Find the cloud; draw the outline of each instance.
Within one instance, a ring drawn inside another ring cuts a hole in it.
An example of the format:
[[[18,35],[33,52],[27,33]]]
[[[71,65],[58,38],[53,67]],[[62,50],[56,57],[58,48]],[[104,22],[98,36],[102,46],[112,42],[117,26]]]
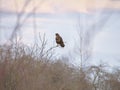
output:
[[[120,0],[109,0],[112,1],[120,1]]]
[[[89,12],[93,10],[100,9],[110,8],[111,9],[120,9],[120,2],[119,2],[120,0],[90,0],[92,1],[86,0],[43,0],[43,2],[40,1],[42,0],[31,0],[31,2],[27,5],[26,3],[26,7],[27,6],[25,11],[28,12],[30,12],[34,6],[37,6],[37,11],[35,12],[42,12],[46,13],[44,12],[51,13],[57,13],[73,11],[84,12]],[[20,12],[22,9],[23,6],[24,8],[25,2],[27,0],[1,0],[1,6],[0,10],[12,11],[16,12],[16,11]]]

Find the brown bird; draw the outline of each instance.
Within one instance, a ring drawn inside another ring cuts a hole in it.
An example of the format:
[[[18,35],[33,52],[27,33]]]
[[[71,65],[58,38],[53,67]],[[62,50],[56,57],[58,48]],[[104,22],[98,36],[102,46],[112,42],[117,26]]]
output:
[[[55,40],[56,38],[56,43],[62,47],[64,47],[65,46],[62,38],[57,32],[56,35],[55,33],[56,37]]]

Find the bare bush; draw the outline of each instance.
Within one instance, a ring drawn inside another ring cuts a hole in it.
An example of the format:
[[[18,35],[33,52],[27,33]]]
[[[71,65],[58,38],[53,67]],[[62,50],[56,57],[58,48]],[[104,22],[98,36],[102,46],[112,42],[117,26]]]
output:
[[[1,46],[0,49],[0,89],[3,90],[119,90],[120,82],[120,72],[119,68],[113,70],[112,72],[108,71],[107,70],[105,65],[103,64],[101,64],[97,66],[91,66],[82,68],[82,69],[74,67],[74,66],[69,63],[64,63],[65,59],[53,61],[48,58],[40,58],[36,52],[36,50],[32,50],[35,48],[25,46],[21,44],[18,45],[14,44],[16,45],[6,46]],[[36,53],[35,55],[33,54]],[[109,68],[111,67],[106,67]]]
[[[2,54],[0,54],[2,57],[0,61],[0,66],[1,64],[0,71],[0,89],[5,90],[42,90],[77,90],[77,88],[80,88],[78,84],[77,78],[74,76],[78,76],[76,72],[75,74],[76,69],[69,66],[71,65],[67,64],[66,64],[58,60],[54,62],[47,60],[47,63],[46,60],[48,58],[43,58],[40,60],[36,59],[36,57],[32,56],[31,53],[25,52],[26,51],[22,49],[26,47],[19,46],[21,47],[16,47],[13,45],[9,47],[9,49],[8,50],[5,46],[1,47],[2,52],[1,52]],[[75,85],[77,86],[73,86],[73,84]],[[6,50],[3,49],[5,48]],[[4,56],[3,53],[4,51]],[[9,54],[8,52],[9,50]]]

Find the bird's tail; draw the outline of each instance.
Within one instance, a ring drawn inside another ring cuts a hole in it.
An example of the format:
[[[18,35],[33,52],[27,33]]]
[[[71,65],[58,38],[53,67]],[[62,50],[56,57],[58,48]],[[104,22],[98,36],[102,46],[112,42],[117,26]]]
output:
[[[65,44],[63,43],[60,44],[61,47],[65,47]]]

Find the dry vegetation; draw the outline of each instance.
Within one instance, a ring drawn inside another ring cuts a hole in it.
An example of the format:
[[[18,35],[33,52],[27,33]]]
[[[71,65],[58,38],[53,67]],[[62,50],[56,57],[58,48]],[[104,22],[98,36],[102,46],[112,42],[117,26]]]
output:
[[[107,70],[105,65],[101,64],[98,66],[94,66],[84,67],[80,69],[75,67],[69,63],[65,63],[64,60],[54,60],[54,61],[50,59],[48,53],[43,48],[44,44],[43,46],[39,46],[37,45],[33,47],[29,47],[24,45],[15,43],[16,44],[8,45],[10,46],[5,46],[5,45],[0,47],[0,90],[119,90],[120,88],[120,70],[119,68],[115,69],[112,71],[107,71]]]

